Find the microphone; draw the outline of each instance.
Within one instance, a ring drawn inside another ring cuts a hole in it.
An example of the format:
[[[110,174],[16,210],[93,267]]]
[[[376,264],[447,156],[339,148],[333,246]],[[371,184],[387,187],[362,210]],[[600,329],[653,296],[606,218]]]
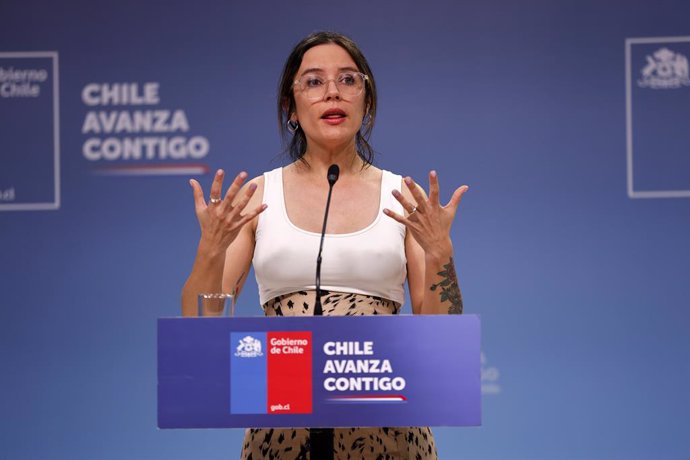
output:
[[[339,177],[339,168],[337,164],[332,164],[329,168],[327,172],[327,179],[331,188],[332,187],[338,179]],[[330,199],[330,194],[329,197]]]
[[[327,178],[329,185],[329,190],[327,199],[316,267],[316,298],[314,310],[314,316],[323,316],[321,300],[321,281],[320,277],[321,273],[322,252],[326,229],[333,186],[339,177],[339,168],[337,164],[334,164],[329,167],[327,174]],[[333,459],[334,437],[334,432],[332,428],[310,428],[310,458],[324,460]]]
[[[316,270],[316,278],[315,282],[316,290],[316,298],[314,310],[314,316],[320,316],[323,314],[321,300],[321,272],[322,252],[325,236],[331,198],[333,186],[339,177],[339,168],[337,164],[333,164],[328,168],[327,177],[329,185],[329,190],[326,205],[323,224],[320,241],[320,245],[317,259]]]

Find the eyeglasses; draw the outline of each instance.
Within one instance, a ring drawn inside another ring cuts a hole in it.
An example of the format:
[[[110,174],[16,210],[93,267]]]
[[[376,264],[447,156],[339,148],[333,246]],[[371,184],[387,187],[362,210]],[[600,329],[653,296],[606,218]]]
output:
[[[328,90],[328,83],[332,80],[335,84],[337,89],[341,96],[348,98],[357,97],[362,93],[365,85],[365,81],[369,79],[368,75],[358,72],[343,72],[333,79],[327,79],[322,76],[315,74],[305,74],[299,79],[294,81],[294,86],[298,88],[310,101],[315,101],[323,98],[326,94]]]

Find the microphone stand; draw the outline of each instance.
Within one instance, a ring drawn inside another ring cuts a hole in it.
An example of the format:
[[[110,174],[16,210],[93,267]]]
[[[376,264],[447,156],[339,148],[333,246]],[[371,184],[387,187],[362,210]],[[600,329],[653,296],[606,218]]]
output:
[[[320,245],[317,258],[316,271],[316,278],[315,282],[316,290],[316,297],[314,311],[314,316],[321,316],[323,313],[321,299],[321,273],[322,253],[325,236],[331,198],[333,187],[339,176],[339,169],[338,165],[334,164],[329,167],[327,177],[329,184],[329,188],[326,205],[320,241]]]
[[[333,187],[339,176],[339,168],[335,163],[329,167],[327,177],[329,184],[329,189],[320,241],[320,245],[317,260],[315,285],[316,287],[316,297],[314,311],[314,316],[323,316],[323,311],[321,301],[321,273],[322,251],[324,242],[332,192]],[[334,450],[334,430],[331,428],[309,428],[310,450],[310,458],[313,460],[333,460]]]

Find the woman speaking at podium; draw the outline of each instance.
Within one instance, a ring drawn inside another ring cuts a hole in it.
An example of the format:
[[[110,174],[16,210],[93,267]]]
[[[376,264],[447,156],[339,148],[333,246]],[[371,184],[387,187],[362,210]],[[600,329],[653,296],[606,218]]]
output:
[[[317,32],[297,43],[285,64],[279,87],[278,117],[292,163],[246,182],[247,174],[242,171],[223,194],[224,171],[218,170],[212,182],[208,201],[198,181],[190,180],[201,234],[193,269],[182,290],[182,315],[197,315],[197,294],[204,292],[239,292],[253,263],[262,306],[267,316],[313,315],[316,300],[315,267],[324,218],[324,209],[330,185],[326,175],[332,165],[340,167],[337,183],[333,188],[323,248],[320,295],[323,315],[397,314],[404,301],[404,284],[407,280],[414,314],[462,313],[463,305],[454,265],[450,228],[466,186],[456,189],[445,207],[439,201],[439,182],[435,171],[430,172],[428,195],[414,181],[373,166],[373,149],[367,142],[375,121],[377,102],[375,79],[363,54],[351,39],[332,32]],[[432,459],[438,456],[430,428],[396,427],[392,428],[338,428],[334,430],[334,458],[377,458]],[[241,458],[308,459],[309,429],[249,429],[245,437]]]

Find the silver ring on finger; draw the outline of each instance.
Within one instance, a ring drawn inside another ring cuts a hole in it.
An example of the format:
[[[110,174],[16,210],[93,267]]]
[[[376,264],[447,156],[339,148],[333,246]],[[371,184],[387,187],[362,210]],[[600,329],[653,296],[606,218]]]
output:
[[[417,207],[415,206],[414,205],[411,211],[409,211],[408,216],[409,217],[416,213],[417,211]]]
[[[213,205],[217,205],[221,203],[222,199],[218,197],[219,198],[210,197],[209,202]]]

